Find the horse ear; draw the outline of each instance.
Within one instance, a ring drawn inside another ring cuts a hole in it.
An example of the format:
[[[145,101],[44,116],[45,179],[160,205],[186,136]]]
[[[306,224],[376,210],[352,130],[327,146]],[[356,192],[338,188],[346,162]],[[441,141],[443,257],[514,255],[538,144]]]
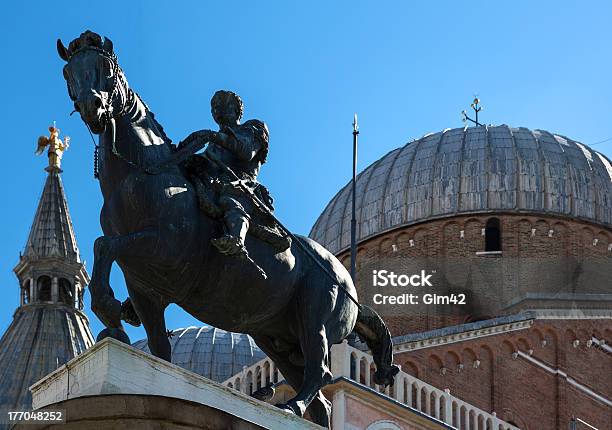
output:
[[[60,57],[61,58],[65,61],[68,61],[69,58],[67,50],[64,46],[61,40],[61,39],[58,38],[57,41],[57,50]]]
[[[102,48],[105,51],[111,53],[113,52],[113,44],[111,40],[106,37],[105,36],[104,41]]]

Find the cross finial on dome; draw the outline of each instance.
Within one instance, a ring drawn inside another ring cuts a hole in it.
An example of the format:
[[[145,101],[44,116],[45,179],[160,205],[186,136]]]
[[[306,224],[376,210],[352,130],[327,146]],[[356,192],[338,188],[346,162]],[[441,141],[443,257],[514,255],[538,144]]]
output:
[[[475,93],[473,102],[471,104],[471,108],[474,110],[475,114],[475,119],[470,118],[464,109],[461,113],[462,115],[462,120],[465,124],[468,120],[477,126],[481,126],[483,124],[480,124],[478,120],[478,116],[479,112],[484,108],[478,104],[481,102],[477,95]]]

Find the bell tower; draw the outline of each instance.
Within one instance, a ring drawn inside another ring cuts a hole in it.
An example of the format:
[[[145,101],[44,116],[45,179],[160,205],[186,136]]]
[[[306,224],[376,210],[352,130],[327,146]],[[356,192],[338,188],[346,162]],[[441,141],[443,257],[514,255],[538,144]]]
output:
[[[18,291],[20,295],[20,304],[14,314],[12,322],[0,340],[0,410],[27,410],[31,408],[31,395],[27,387],[84,351],[94,343],[87,316],[83,313],[83,292],[89,281],[89,275],[80,257],[61,177],[61,158],[69,143],[67,136],[62,142],[59,136],[60,130],[54,126],[49,127],[50,137],[39,137],[37,154],[47,150],[49,162],[45,169],[47,176],[25,247],[14,270],[18,280]]]
[[[45,169],[48,174],[24,251],[20,256],[20,261],[14,269],[20,284],[20,306],[43,305],[63,306],[79,310],[83,310],[83,290],[89,281],[89,277],[84,265],[81,261],[65,196],[61,176],[61,158],[69,143],[69,136],[62,141],[59,137],[60,130],[54,126],[49,127],[50,137],[39,137],[37,154],[41,154],[47,147],[49,163]]]

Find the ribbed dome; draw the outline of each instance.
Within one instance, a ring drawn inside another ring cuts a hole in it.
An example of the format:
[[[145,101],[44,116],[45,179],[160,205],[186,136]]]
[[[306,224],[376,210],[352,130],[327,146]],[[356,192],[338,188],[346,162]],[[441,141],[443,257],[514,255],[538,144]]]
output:
[[[249,366],[264,358],[265,354],[256,346],[252,338],[245,334],[229,332],[212,327],[190,327],[173,330],[174,335],[170,339],[172,350],[172,363],[218,382],[222,382],[241,371],[244,366]],[[136,341],[133,346],[141,350],[149,352],[147,339]]]
[[[356,205],[358,242],[392,229],[432,219],[460,214],[495,211],[537,213],[577,218],[610,227],[612,223],[612,164],[607,157],[576,141],[542,130],[533,130],[502,125],[451,129],[425,136],[391,152],[369,166],[358,176]],[[335,254],[350,246],[351,190],[349,182],[329,203],[311,230],[310,236]]]
[[[32,304],[20,307],[15,313],[12,322],[0,340],[0,410],[30,410],[32,405],[29,386],[90,347],[94,343],[87,319],[83,313],[68,306]]]

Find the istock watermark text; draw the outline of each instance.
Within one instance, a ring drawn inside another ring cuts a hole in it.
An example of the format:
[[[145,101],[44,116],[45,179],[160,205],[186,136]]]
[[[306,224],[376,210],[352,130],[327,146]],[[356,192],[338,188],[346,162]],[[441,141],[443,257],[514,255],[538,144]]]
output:
[[[410,286],[415,287],[433,286],[430,280],[435,271],[431,271],[428,275],[424,269],[418,274],[409,275],[403,274],[397,275],[394,271],[380,270],[373,270],[373,286],[378,286],[383,287],[387,286],[402,287]]]

